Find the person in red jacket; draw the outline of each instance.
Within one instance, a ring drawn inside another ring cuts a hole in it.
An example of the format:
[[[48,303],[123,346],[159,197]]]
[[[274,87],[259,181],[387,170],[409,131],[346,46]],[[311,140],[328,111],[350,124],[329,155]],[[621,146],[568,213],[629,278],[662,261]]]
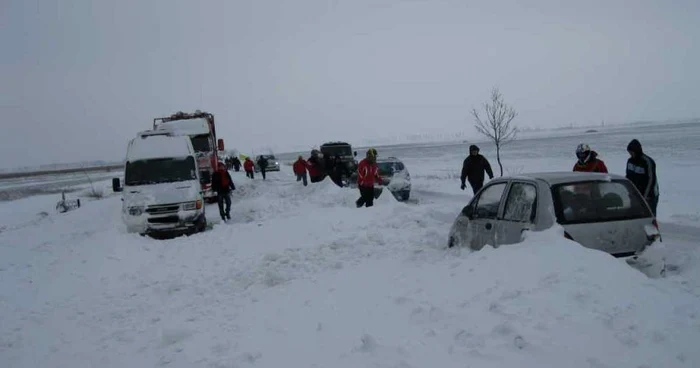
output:
[[[246,177],[251,178],[249,179],[254,179],[254,164],[250,157],[246,157],[246,158],[243,165],[246,173]]]
[[[307,187],[307,163],[303,158],[303,156],[299,155],[297,160],[293,165],[293,171],[297,178],[297,181],[303,181],[303,185]]]
[[[381,183],[382,181],[381,177],[379,176],[377,164],[376,165],[377,150],[371,147],[367,152],[365,159],[361,160],[358,166],[358,177],[357,182],[360,193],[360,197],[356,202],[357,207],[360,208],[363,206],[372,208],[374,199],[374,187],[375,183]]]
[[[591,150],[587,144],[578,144],[576,151],[576,155],[578,159],[576,163],[573,168],[573,172],[593,172],[608,173],[607,168],[603,161],[597,158],[598,155],[597,152]]]
[[[319,151],[315,149],[311,150],[311,155],[307,161],[307,166],[310,179],[311,183],[316,183],[324,180],[326,175],[325,174],[323,165],[322,161],[319,156]]]
[[[212,179],[212,189],[217,193],[218,205],[221,217],[223,221],[231,218],[230,214],[231,204],[231,191],[236,189],[232,179],[224,163],[220,162],[219,161],[217,169],[213,174]]]

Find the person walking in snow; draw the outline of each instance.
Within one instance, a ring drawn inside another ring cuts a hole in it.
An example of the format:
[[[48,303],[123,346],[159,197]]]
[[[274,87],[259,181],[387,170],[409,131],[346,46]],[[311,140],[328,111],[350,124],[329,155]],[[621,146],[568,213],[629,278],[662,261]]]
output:
[[[224,163],[220,162],[219,161],[217,169],[212,176],[212,189],[217,193],[218,205],[222,220],[231,219],[230,215],[231,201],[231,191],[236,189],[230,174],[226,168]]]
[[[574,166],[573,169],[574,172],[591,172],[608,173],[608,170],[604,162],[598,158],[598,153],[590,149],[590,147],[586,144],[582,143],[577,146],[576,151],[577,161]]]
[[[371,147],[366,154],[366,158],[360,161],[358,165],[358,178],[357,182],[360,193],[360,197],[356,202],[356,206],[359,208],[364,207],[372,207],[374,199],[374,187],[375,183],[381,183],[382,180],[378,172],[378,167],[376,163],[377,154],[377,150]]]
[[[493,179],[493,172],[490,164],[486,158],[479,153],[479,147],[475,145],[471,145],[469,148],[469,156],[464,160],[461,175],[461,189],[465,191],[467,179],[475,195],[483,186],[485,177],[484,173],[488,174],[489,179]]]
[[[627,150],[630,156],[627,162],[626,171],[626,178],[631,181],[643,196],[649,205],[655,217],[656,215],[659,196],[659,188],[657,179],[656,164],[654,160],[643,152],[642,145],[637,139],[633,139],[627,146]]]
[[[251,178],[249,179],[254,179],[254,164],[250,157],[246,157],[243,164],[244,167],[244,171],[246,172],[246,177]]]
[[[233,157],[232,162],[233,167],[236,173],[240,171],[241,163],[239,158],[237,157]]]
[[[307,163],[303,158],[303,156],[299,155],[297,160],[293,165],[293,171],[297,178],[297,181],[303,181],[303,185],[306,186],[308,185],[307,180]]]
[[[324,180],[325,178],[324,167],[321,159],[319,156],[319,151],[315,149],[311,150],[311,155],[307,161],[307,167],[311,183],[316,183]]]
[[[266,170],[268,166],[268,160],[264,155],[260,155],[258,158],[257,163],[262,176],[263,180],[266,180]]]

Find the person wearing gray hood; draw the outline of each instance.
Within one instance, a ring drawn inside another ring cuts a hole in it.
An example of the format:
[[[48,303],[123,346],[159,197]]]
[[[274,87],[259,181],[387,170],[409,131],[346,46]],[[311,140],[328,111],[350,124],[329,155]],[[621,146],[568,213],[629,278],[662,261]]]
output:
[[[637,139],[633,139],[627,146],[627,150],[630,156],[627,162],[626,171],[626,178],[631,181],[643,196],[649,205],[654,215],[656,217],[659,194],[659,190],[657,178],[656,165],[655,161],[643,152],[642,145]]]

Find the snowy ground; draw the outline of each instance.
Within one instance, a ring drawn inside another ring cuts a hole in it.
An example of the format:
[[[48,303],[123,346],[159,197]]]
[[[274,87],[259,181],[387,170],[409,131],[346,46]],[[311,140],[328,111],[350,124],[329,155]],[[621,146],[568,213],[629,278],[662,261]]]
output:
[[[69,366],[132,367],[458,367],[700,367],[700,252],[699,189],[688,173],[697,170],[699,127],[680,126],[605,135],[520,141],[506,148],[503,159],[509,171],[571,170],[575,145],[583,138],[599,152],[612,171],[623,172],[627,140],[639,138],[659,165],[662,196],[659,209],[664,242],[656,245],[666,254],[673,269],[665,279],[650,279],[619,260],[564,240],[556,230],[532,236],[523,244],[473,253],[444,249],[448,227],[471,195],[459,189],[458,174],[465,146],[382,149],[379,154],[401,156],[412,174],[415,202],[400,203],[384,194],[373,209],[354,209],[355,192],[324,183],[303,188],[292,178],[290,167],[269,175],[268,181],[249,180],[233,172],[237,186],[231,224],[218,223],[215,207],[206,208],[215,227],[203,234],[163,241],[127,234],[120,220],[120,196],[112,194],[98,201],[83,197],[83,208],[60,215],[53,210],[58,195],[37,196],[0,203],[0,358],[3,367],[64,367]],[[496,167],[490,148],[483,144],[482,149]],[[109,180],[98,185],[109,189]]]

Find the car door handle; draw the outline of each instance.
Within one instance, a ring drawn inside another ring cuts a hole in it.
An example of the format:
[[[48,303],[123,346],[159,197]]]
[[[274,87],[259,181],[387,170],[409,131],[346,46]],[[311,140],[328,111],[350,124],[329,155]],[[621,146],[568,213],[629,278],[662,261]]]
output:
[[[492,225],[491,223],[487,223],[486,222],[485,227],[487,230],[491,230],[492,229]]]

